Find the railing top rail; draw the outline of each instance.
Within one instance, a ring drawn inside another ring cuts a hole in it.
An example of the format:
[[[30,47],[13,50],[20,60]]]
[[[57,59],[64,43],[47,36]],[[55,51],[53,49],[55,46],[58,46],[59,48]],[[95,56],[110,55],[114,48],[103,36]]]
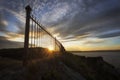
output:
[[[52,36],[50,32],[49,32],[42,26],[32,17],[30,16],[31,19],[38,25],[39,25],[39,27],[45,31],[47,33],[53,38],[55,39],[56,38]]]

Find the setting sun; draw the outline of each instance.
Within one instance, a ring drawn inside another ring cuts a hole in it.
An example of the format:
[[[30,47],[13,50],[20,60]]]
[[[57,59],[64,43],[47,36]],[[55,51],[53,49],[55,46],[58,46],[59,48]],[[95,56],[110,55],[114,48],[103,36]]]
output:
[[[54,47],[52,47],[47,48],[51,51],[55,50],[52,48]]]

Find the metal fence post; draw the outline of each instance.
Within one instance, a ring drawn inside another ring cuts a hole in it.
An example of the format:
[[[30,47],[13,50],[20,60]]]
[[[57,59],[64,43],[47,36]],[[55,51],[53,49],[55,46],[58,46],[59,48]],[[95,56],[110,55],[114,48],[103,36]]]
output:
[[[55,42],[54,45],[55,43],[54,48],[55,46],[55,51],[57,51],[56,46],[57,42],[56,44],[56,37],[54,38]]]
[[[28,61],[27,58],[28,60],[28,55],[29,41],[29,35],[30,21],[30,14],[32,9],[31,9],[29,5],[25,7],[26,13],[26,20],[25,29],[25,33],[24,46],[24,53],[23,58],[24,56],[23,65],[23,66],[27,65]]]

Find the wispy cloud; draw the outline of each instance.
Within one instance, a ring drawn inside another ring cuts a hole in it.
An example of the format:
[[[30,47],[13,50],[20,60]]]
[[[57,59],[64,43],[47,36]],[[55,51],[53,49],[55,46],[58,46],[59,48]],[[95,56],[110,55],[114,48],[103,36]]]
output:
[[[88,44],[86,45],[91,44],[97,44],[102,43],[106,40],[98,38],[86,38],[85,40],[84,38],[83,44]]]
[[[64,18],[67,14],[68,12],[69,14],[70,6],[66,3],[60,3],[56,4],[54,8],[52,8],[54,9],[44,14],[41,19],[41,22],[51,24],[49,23],[54,23],[60,21],[62,18],[63,20],[63,16]]]

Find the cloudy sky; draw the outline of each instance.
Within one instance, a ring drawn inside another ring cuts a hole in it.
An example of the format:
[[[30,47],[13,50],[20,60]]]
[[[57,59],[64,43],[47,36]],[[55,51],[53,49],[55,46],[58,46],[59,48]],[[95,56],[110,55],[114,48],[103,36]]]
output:
[[[67,50],[111,50],[120,49],[120,0],[0,0],[0,48],[2,48],[23,47],[24,36],[25,16],[25,6],[29,4],[30,5],[32,9],[32,13],[37,19],[43,25],[54,35],[60,40]]]

